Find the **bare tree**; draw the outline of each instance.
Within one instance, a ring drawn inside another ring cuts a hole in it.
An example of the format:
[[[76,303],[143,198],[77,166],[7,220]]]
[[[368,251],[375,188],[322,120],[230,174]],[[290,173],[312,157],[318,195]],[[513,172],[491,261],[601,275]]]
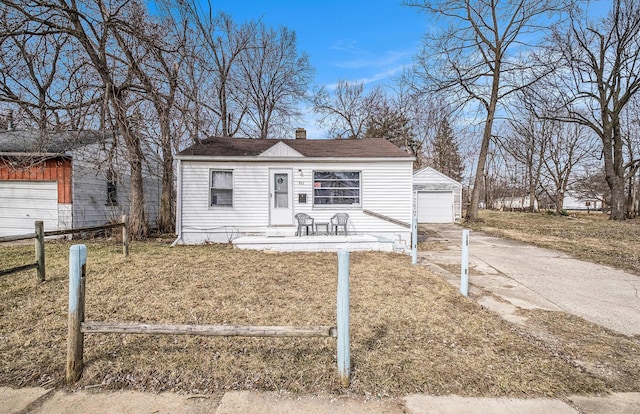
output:
[[[545,191],[554,202],[556,208],[556,212],[559,213],[563,210],[563,202],[567,190],[575,178],[574,173],[575,168],[586,160],[592,158],[594,154],[595,145],[593,139],[582,125],[559,124],[556,120],[555,123],[557,127],[553,129],[553,134],[546,147],[544,159],[545,175],[551,183],[551,188],[545,187]]]
[[[428,95],[414,91],[415,82],[414,74],[407,71],[397,80],[388,99],[395,111],[408,121],[407,129],[411,134],[411,152],[416,158],[413,168],[418,169],[428,165],[433,165],[432,161],[434,156],[434,142],[443,123],[446,119],[452,129],[452,133],[460,138],[461,130],[454,130],[455,116],[450,107],[446,104],[446,100],[436,94]],[[459,147],[461,160],[467,158]]]
[[[624,220],[626,215],[625,188],[626,173],[638,164],[639,160],[625,160],[624,135],[622,130],[621,115],[631,100],[640,89],[640,73],[638,69],[640,62],[640,0],[620,0],[612,3],[612,9],[606,18],[596,22],[590,20],[581,12],[576,10],[571,15],[571,23],[568,29],[558,28],[554,35],[555,46],[552,52],[553,59],[560,59],[564,65],[564,70],[557,73],[555,80],[565,100],[558,118],[564,121],[579,123],[591,129],[601,139],[605,176],[609,187],[611,208],[610,219],[617,220]]]
[[[377,86],[366,92],[363,83],[340,80],[333,91],[329,91],[325,86],[315,93],[313,99],[313,110],[320,115],[320,125],[329,127],[330,135],[337,138],[360,138],[364,136],[366,124],[375,112],[379,104],[384,98],[384,94],[381,88]]]
[[[114,38],[114,32],[118,30],[115,23],[118,19],[134,1],[121,0],[108,4],[98,0],[89,1],[79,5],[75,2],[64,2],[33,1],[28,3],[3,0],[4,4],[25,20],[38,25],[41,32],[53,32],[65,35],[77,44],[77,49],[87,61],[99,82],[104,94],[105,116],[113,120],[126,145],[128,162],[130,171],[130,190],[129,223],[131,233],[137,237],[145,236],[149,228],[146,219],[143,186],[143,154],[140,136],[129,120],[131,104],[130,94],[134,77],[126,58],[117,48],[117,43]]]
[[[239,64],[242,69],[245,95],[249,104],[247,114],[258,133],[258,137],[264,139],[286,130],[290,128],[289,121],[300,116],[297,106],[306,96],[306,91],[311,81],[314,72],[307,55],[297,51],[296,33],[284,27],[275,30],[260,23],[249,47],[239,55]]]
[[[140,85],[138,93],[152,104],[157,122],[160,136],[159,143],[162,162],[162,187],[160,203],[159,231],[172,232],[174,220],[172,212],[173,188],[173,154],[175,134],[172,123],[178,89],[178,75],[183,53],[181,53],[186,40],[184,31],[174,32],[175,27],[167,21],[161,22],[151,18],[140,3],[132,3],[124,15],[113,20],[115,28],[113,35],[126,59],[130,68]]]
[[[214,112],[214,134],[230,138],[239,132],[248,109],[248,103],[245,94],[245,84],[239,63],[240,55],[249,48],[257,30],[255,22],[249,22],[239,25],[234,22],[231,16],[223,13],[214,14],[211,3],[205,6],[194,0],[183,1],[175,0],[174,4],[185,16],[194,35],[194,39],[186,50],[190,57],[200,57],[197,61],[193,59],[190,68],[190,75],[182,85],[186,97],[191,100],[189,105],[198,117],[205,111]],[[202,90],[208,91],[202,94]],[[198,129],[202,127],[196,124]]]
[[[530,36],[535,32],[543,32],[549,25],[549,16],[563,5],[563,0],[525,0],[502,2],[491,0],[427,0],[421,1],[406,1],[406,4],[417,7],[438,18],[443,18],[449,25],[444,31],[435,30],[427,35],[424,51],[418,56],[416,68],[426,86],[425,92],[448,91],[457,106],[465,107],[472,102],[478,104],[485,114],[484,125],[467,219],[478,220],[478,209],[486,162],[497,112],[500,104],[510,95],[539,78],[531,63],[519,58],[518,53],[525,46],[533,48],[535,44],[526,44],[527,40],[540,37]]]
[[[496,142],[503,152],[507,153],[515,163],[522,166],[524,175],[523,179],[529,198],[529,211],[534,212],[536,208],[537,195],[540,184],[545,152],[557,125],[550,120],[539,119],[536,114],[536,110],[527,101],[531,99],[524,91],[520,96],[525,105],[516,105],[511,109],[505,136],[496,136]]]
[[[0,67],[0,102],[4,102],[15,111],[14,120],[20,120],[24,126],[37,128],[41,132],[43,143],[48,132],[63,129],[79,129],[82,117],[77,115],[83,109],[101,101],[101,95],[96,98],[91,94],[91,88],[87,85],[86,66],[83,59],[70,59],[75,47],[68,35],[57,30],[48,28],[40,23],[31,21],[18,11],[7,6],[0,15]]]

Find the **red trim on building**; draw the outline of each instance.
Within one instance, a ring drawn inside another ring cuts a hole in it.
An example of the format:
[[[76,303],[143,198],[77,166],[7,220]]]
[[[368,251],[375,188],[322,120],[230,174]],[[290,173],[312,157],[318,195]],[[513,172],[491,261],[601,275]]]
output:
[[[7,160],[0,160],[0,180],[9,181],[57,181],[58,197],[58,203],[63,204],[72,204],[71,169],[71,160],[68,158],[60,157],[58,158],[49,159],[27,167],[16,166]]]

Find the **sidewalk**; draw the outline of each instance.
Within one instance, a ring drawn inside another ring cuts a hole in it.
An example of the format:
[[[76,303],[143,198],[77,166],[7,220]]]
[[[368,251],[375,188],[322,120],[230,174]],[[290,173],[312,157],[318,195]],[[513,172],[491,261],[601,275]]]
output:
[[[462,414],[480,413],[503,414],[536,414],[543,413],[566,414],[640,414],[640,393],[620,393],[602,397],[571,396],[564,400],[554,399],[468,398],[454,396],[436,397],[424,395],[410,395],[400,399],[378,399],[370,401],[348,397],[324,395],[318,396],[299,396],[243,391],[228,392],[223,395],[185,395],[168,393],[152,394],[128,391],[116,392],[82,391],[70,393],[63,390],[48,390],[41,388],[14,389],[0,386],[0,414],[105,414],[138,413],[171,414],[175,413],[196,414],[281,414],[294,413],[317,414]]]

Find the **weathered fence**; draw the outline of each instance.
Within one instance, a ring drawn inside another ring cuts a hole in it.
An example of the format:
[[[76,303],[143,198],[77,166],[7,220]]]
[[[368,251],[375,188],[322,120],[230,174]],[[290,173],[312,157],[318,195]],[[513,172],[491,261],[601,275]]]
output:
[[[35,232],[21,235],[7,236],[0,237],[0,243],[7,242],[35,239],[35,262],[6,269],[0,269],[0,276],[7,275],[35,268],[37,277],[39,281],[45,281],[45,237],[80,233],[111,229],[112,228],[122,227],[122,233],[123,255],[128,256],[129,252],[128,217],[123,214],[121,222],[111,224],[62,230],[44,231],[44,225],[42,221],[35,221]]]
[[[338,251],[337,328],[330,326],[263,326],[156,324],[85,321],[85,293],[87,252],[85,245],[75,245],[70,248],[69,265],[69,309],[66,377],[67,383],[73,383],[80,379],[83,369],[84,333],[154,334],[179,335],[224,336],[263,337],[337,337],[337,363],[341,385],[346,388],[350,383],[349,283],[349,252],[345,250]]]

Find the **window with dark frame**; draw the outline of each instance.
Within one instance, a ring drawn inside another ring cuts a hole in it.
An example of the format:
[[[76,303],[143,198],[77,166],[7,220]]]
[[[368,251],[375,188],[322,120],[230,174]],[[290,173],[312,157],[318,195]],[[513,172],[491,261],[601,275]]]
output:
[[[109,206],[114,206],[118,205],[117,194],[117,178],[115,172],[111,169],[109,169],[106,174],[107,188],[107,195],[106,204]]]
[[[226,170],[210,170],[210,206],[233,206],[233,175],[232,171]]]
[[[313,202],[314,206],[331,205],[356,206],[360,205],[361,184],[360,171],[314,171],[313,176]]]

